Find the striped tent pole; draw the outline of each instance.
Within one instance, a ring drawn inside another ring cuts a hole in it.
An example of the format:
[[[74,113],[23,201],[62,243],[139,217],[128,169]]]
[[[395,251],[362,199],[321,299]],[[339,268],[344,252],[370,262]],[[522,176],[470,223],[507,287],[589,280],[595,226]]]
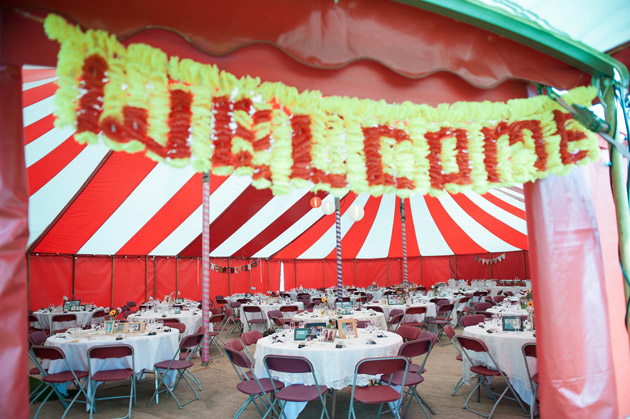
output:
[[[403,285],[408,286],[408,278],[407,257],[406,234],[406,228],[405,223],[406,225],[405,206],[404,199],[400,197],[400,211],[401,215],[402,235],[403,257]]]
[[[335,205],[336,227],[336,241],[337,263],[337,293],[339,301],[340,301],[343,295],[342,269],[341,250],[341,233],[340,210],[340,199],[336,197],[334,198]]]
[[[209,249],[209,225],[210,193],[210,177],[209,173],[203,173],[203,185],[202,234],[202,323],[209,331],[209,278],[210,274]],[[205,367],[209,362],[209,348],[210,344],[209,335],[205,333],[202,343],[202,349],[201,353],[202,363]]]

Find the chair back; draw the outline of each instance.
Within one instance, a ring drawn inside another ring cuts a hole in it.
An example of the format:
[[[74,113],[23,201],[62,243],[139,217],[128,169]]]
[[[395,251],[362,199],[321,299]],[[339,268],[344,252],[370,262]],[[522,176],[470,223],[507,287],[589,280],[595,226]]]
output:
[[[392,357],[367,358],[358,362],[355,368],[355,381],[356,379],[356,375],[361,374],[373,375],[386,374],[393,374],[400,371],[406,371],[408,366],[408,362],[407,358],[400,356],[394,356]]]
[[[341,297],[339,300],[339,301],[344,302],[350,302],[351,300],[351,298],[349,297]]]
[[[368,320],[357,320],[357,328],[367,328],[367,327],[370,323],[370,321]]]
[[[370,309],[376,312],[384,313],[383,307],[374,305],[375,306],[368,306],[365,308]]]
[[[164,317],[166,318],[159,318],[156,320],[160,320],[164,323],[180,323],[182,322],[178,319],[176,318],[170,318]]]
[[[244,350],[244,346],[242,342],[240,340],[236,339],[232,339],[225,343],[225,348],[227,348],[231,349],[235,351],[241,352]]]
[[[400,309],[393,309],[389,312],[389,316],[390,320],[395,316],[400,314],[404,314],[404,311]]]
[[[389,320],[390,325],[396,325],[400,324],[404,316],[404,314],[398,314],[390,318],[390,322]]]
[[[497,303],[499,303],[503,302],[503,299],[504,301],[506,297],[502,295],[498,295],[494,297],[494,301]]]
[[[65,359],[65,355],[62,349],[54,346],[33,346],[32,350],[36,357],[41,360],[47,360],[52,361],[61,359]]]
[[[312,373],[314,369],[311,363],[307,358],[295,356],[275,355],[268,355],[264,357],[264,364],[267,369],[284,373]]]
[[[426,306],[411,306],[413,307],[409,307],[405,310],[406,315],[413,315],[426,314],[427,308]]]
[[[46,341],[47,337],[46,333],[42,330],[38,330],[32,332],[28,334],[28,341],[30,345],[31,346],[35,346],[44,345],[45,341]]]
[[[130,308],[135,308],[137,306],[135,301],[129,301],[125,304]]]
[[[444,327],[444,331],[450,340],[452,341],[455,336],[455,332],[452,326],[450,325],[445,325]]]
[[[466,315],[461,317],[460,322],[462,326],[462,327],[466,327],[476,325],[480,323],[483,323],[486,317],[487,316],[485,316],[481,314],[477,314],[473,315]]]
[[[52,318],[51,323],[58,322],[64,322],[75,321],[76,323],[77,318],[76,314],[72,313],[73,314],[57,314],[52,316]]]
[[[214,324],[218,324],[222,322],[225,318],[225,314],[221,313],[217,313],[219,314],[214,314],[210,317],[209,322],[210,323]]]
[[[316,297],[318,298],[312,298],[312,302],[317,305],[322,304],[322,298],[320,297]]]
[[[247,306],[242,306],[243,311],[247,313],[262,313],[261,307],[260,306],[250,305],[245,305]]]
[[[204,333],[196,333],[183,338],[180,344],[180,349],[193,349],[193,353],[196,349],[201,343],[204,336]]]
[[[117,344],[115,345],[102,345],[96,346],[89,348],[87,354],[89,359],[100,359],[123,358],[129,356],[133,357],[134,353],[133,347],[127,344]]]
[[[267,315],[269,319],[277,318],[281,319],[283,318],[283,314],[282,311],[278,310],[271,310],[267,312]]]
[[[258,340],[263,337],[262,333],[260,331],[256,330],[252,330],[244,333],[241,336],[241,341],[242,339],[244,345],[247,346],[257,343]]]
[[[251,299],[247,298],[240,298],[236,300],[238,301],[236,302],[238,302],[242,304],[247,304],[251,303]]]
[[[287,306],[282,306],[281,305],[280,310],[282,313],[293,312],[297,312],[298,310],[298,306],[292,305],[285,305]]]
[[[186,325],[180,323],[164,322],[164,326],[167,327],[178,330],[180,334],[183,334],[186,330]]]
[[[484,342],[478,339],[472,337],[466,336],[456,335],[456,339],[461,347],[467,350],[479,353],[489,353],[488,349]]]
[[[216,296],[216,303],[222,306],[228,305],[228,301],[226,300],[221,296]]]
[[[226,346],[225,348],[228,358],[233,365],[237,367],[251,369],[252,365],[251,361],[241,352],[230,348]]]
[[[514,295],[515,294],[511,291],[505,291],[504,294],[506,297],[510,297]]]
[[[429,339],[432,341],[432,345],[434,345],[437,340],[437,336],[435,333],[428,331],[424,331],[422,332],[421,332],[417,339]]]
[[[236,301],[234,302],[229,302],[229,307],[234,309],[242,307],[240,306],[243,304],[237,301]]]
[[[449,316],[452,311],[454,308],[454,304],[448,303],[439,306],[437,310],[437,315],[448,316]]]
[[[431,351],[432,345],[432,338],[426,338],[422,339],[408,341],[402,344],[398,351],[398,355],[410,358],[423,355]]]
[[[222,313],[223,312],[221,308],[215,307],[210,307],[209,310],[209,312],[213,314],[213,315]]]
[[[480,303],[475,303],[473,304],[475,311],[484,311],[492,307],[492,304],[488,302],[478,302]]]
[[[537,358],[537,347],[536,343],[530,342],[531,343],[526,343],[522,346],[522,350],[524,357],[528,357]]]
[[[404,326],[404,325],[399,327],[396,331],[396,333],[402,337],[404,342],[418,339],[419,336],[421,332],[419,328],[410,326]]]

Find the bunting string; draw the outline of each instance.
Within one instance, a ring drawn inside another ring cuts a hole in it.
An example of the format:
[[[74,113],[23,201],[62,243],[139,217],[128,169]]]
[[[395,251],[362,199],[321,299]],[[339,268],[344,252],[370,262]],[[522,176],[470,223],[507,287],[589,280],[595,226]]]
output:
[[[504,253],[494,258],[484,258],[476,256],[475,257],[475,261],[486,265],[490,264],[494,264],[502,261],[506,258],[506,254]]]
[[[229,267],[210,263],[210,270],[219,273],[237,273],[249,271],[258,266],[258,260],[257,260],[245,265],[237,267]]]

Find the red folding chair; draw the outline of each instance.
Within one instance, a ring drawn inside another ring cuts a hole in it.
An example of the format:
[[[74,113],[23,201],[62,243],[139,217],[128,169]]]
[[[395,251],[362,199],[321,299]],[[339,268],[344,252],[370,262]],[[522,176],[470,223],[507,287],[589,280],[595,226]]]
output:
[[[398,309],[394,309],[390,311],[389,315],[390,317],[388,323],[389,328],[391,331],[395,331],[399,328],[404,317],[404,313],[402,310]]]
[[[472,337],[456,335],[455,338],[462,349],[462,353],[471,365],[470,369],[477,377],[478,381],[466,400],[464,408],[469,411],[485,418],[490,418],[494,412],[499,403],[504,397],[508,399],[517,401],[525,413],[527,412],[511,384],[509,379],[499,367],[483,341]],[[482,387],[495,402],[489,414],[485,415],[468,407],[470,399],[475,392]],[[488,377],[502,377],[506,384],[506,389],[500,394],[493,392],[489,387]],[[487,354],[488,367],[475,364],[467,351]],[[513,398],[505,395],[509,391],[513,394]]]
[[[272,410],[279,417],[278,412],[275,407],[275,399],[273,403],[268,395],[284,388],[284,384],[274,379],[266,378],[258,378],[253,371],[253,364],[247,356],[241,352],[231,349],[232,345],[231,340],[226,347],[226,353],[240,381],[237,385],[237,390],[249,396],[234,416],[233,419],[238,419],[245,410],[249,404],[253,402],[261,416],[266,417]],[[265,412],[263,413],[256,400],[259,399]]]
[[[36,330],[29,333],[28,336],[29,350],[27,354],[35,366],[29,370],[29,376],[40,376],[41,374],[40,368],[37,365],[37,361],[35,356],[31,348],[34,346],[39,346],[44,345],[47,338],[47,334],[42,330]],[[45,383],[41,382],[29,395],[29,405],[39,398],[39,397],[47,387]]]
[[[487,317],[481,314],[476,314],[474,315],[466,315],[461,317],[460,322],[461,326],[464,328],[470,326],[478,325],[479,323],[483,323],[486,318]]]
[[[458,352],[458,355],[456,355],[456,360],[463,362],[462,350],[461,349],[455,338],[455,332],[451,325],[444,326],[444,330],[448,337],[451,341]],[[464,377],[462,376],[456,384],[453,391],[451,395],[454,397],[459,389],[464,383]]]
[[[248,330],[253,330],[255,325],[261,325],[266,329],[267,320],[260,306],[254,305],[245,305],[241,307],[247,324],[248,326]]]
[[[402,325],[421,328],[424,327],[424,323],[426,316],[427,306],[425,306],[408,307],[405,311],[404,317],[402,321]],[[414,321],[409,318],[415,315],[422,316],[422,319],[418,321],[418,320]]]
[[[252,345],[256,344],[263,336],[261,332],[254,330],[252,331],[246,332],[241,335],[241,339],[244,345],[244,347],[249,357],[252,362],[254,361],[254,357],[249,348]]]
[[[303,357],[278,355],[266,355],[263,360],[265,368],[269,377],[273,377],[273,371],[289,374],[310,374],[310,377],[303,375],[303,379],[309,383],[312,379],[313,385],[297,384],[292,384],[276,390],[273,379],[271,383],[274,388],[274,394],[276,399],[285,403],[279,403],[281,407],[279,417],[283,417],[286,402],[308,402],[314,400],[319,399],[322,405],[322,412],[319,419],[325,417],[330,418],[326,406],[326,393],[328,389],[326,386],[318,384],[313,366],[309,360]]]
[[[401,372],[402,376],[400,381],[404,383],[406,380],[408,365],[408,361],[406,357],[398,356],[390,357],[369,358],[359,361],[356,366],[351,392],[351,398],[348,417],[356,419],[356,414],[354,408],[355,401],[371,405],[380,404],[377,417],[379,417],[384,404],[387,403],[393,403],[396,408],[390,410],[394,417],[400,419],[399,410],[403,396],[403,386],[397,386],[397,389],[391,386],[391,379],[395,373]],[[360,375],[377,376],[375,375],[390,374],[390,381],[381,380],[382,385],[358,387],[357,382]]]
[[[75,327],[79,326],[76,314],[72,313],[68,314],[56,314],[52,316],[50,326],[50,335],[58,333],[62,333],[66,331],[71,327]]]
[[[172,359],[156,363],[154,366],[155,376],[155,390],[147,406],[150,406],[154,398],[159,405],[159,393],[167,393],[173,397],[181,410],[184,406],[196,400],[200,400],[199,395],[192,385],[189,378],[192,373],[187,370],[194,365],[190,360],[179,360],[179,353],[186,348],[190,352],[196,352],[201,344],[205,333],[197,333],[188,336],[181,340],[179,349]],[[179,401],[174,392],[182,378],[194,394],[193,398],[183,403]],[[169,377],[169,380],[174,378],[169,376],[169,372],[174,372],[176,376],[172,387],[164,381]],[[197,385],[199,380],[195,380]],[[164,387],[163,391],[160,387]]]
[[[405,342],[418,339],[421,333],[420,329],[416,327],[406,326],[400,326],[396,331],[396,333],[402,337],[404,342]]]
[[[538,398],[539,378],[538,373],[532,374],[529,365],[528,358],[533,358],[537,359],[537,347],[536,343],[531,342],[529,343],[525,343],[522,347],[522,351],[525,364],[529,380],[530,387],[532,390],[532,400],[530,404],[530,418],[533,419],[538,408]]]
[[[84,385],[89,373],[85,371],[73,370],[66,358],[64,352],[60,348],[52,346],[35,346],[31,348],[36,362],[36,366],[39,368],[43,383],[51,389],[34,415],[34,419],[37,418],[41,410],[52,394],[55,393],[65,408],[62,419],[66,416],[69,410],[81,394],[88,400]],[[72,401],[68,404],[59,387],[62,384],[70,383],[74,383],[78,390]],[[42,361],[63,361],[65,370],[57,373],[51,373],[42,366]],[[80,379],[84,380],[83,385]]]
[[[129,405],[128,414],[123,418],[130,418],[132,406],[136,404],[136,381],[134,373],[135,368],[134,355],[134,350],[132,346],[124,344],[119,344],[115,345],[106,345],[96,346],[89,348],[87,353],[88,359],[89,377],[88,386],[90,405],[90,419],[96,410],[95,404],[97,400],[103,400],[125,398],[128,396],[115,396],[96,398],[96,390],[99,385],[106,382],[120,381],[130,379],[131,387],[129,396]],[[131,368],[119,368],[100,370],[96,371],[92,361],[96,359],[101,360],[121,359],[122,358],[131,358],[127,365]]]
[[[444,326],[450,324],[451,320],[451,316],[454,309],[454,304],[446,303],[448,304],[443,304],[438,307],[435,319],[427,319],[424,323],[435,325],[437,332],[437,342],[441,345],[439,346],[444,346],[440,339],[444,332]]]

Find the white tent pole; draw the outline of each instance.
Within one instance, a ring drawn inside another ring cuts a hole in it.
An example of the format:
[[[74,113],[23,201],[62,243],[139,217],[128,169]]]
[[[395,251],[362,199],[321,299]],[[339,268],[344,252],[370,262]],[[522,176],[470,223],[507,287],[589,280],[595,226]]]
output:
[[[335,205],[336,227],[336,243],[337,265],[337,293],[338,299],[340,302],[343,295],[342,268],[341,251],[341,234],[340,211],[340,199],[336,197],[334,198]]]
[[[402,224],[402,236],[403,258],[403,285],[408,286],[408,275],[407,258],[406,235],[406,227],[405,204],[403,198],[399,198],[400,200],[401,226]]]
[[[209,269],[210,265],[209,258],[209,225],[210,193],[210,177],[209,173],[203,173],[203,188],[202,233],[202,323],[208,331],[209,329]],[[207,333],[203,337],[201,356],[203,366],[209,364],[209,337]]]

